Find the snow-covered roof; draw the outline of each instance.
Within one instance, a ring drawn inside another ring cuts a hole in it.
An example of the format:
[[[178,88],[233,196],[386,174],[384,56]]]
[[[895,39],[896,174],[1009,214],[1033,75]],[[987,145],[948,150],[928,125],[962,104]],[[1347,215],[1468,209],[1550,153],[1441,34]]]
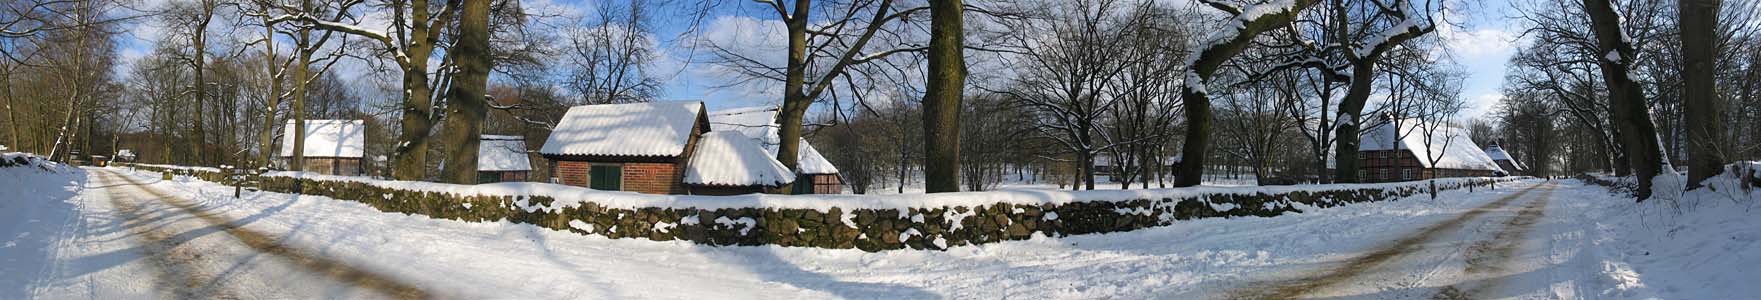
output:
[[[780,145],[780,126],[776,121],[776,114],[780,111],[775,107],[762,106],[730,109],[711,112],[708,117],[713,131],[734,131],[756,140],[774,157]],[[801,174],[835,174],[840,171],[807,141],[803,139],[798,142],[797,167]]]
[[[519,136],[493,135],[482,135],[479,146],[478,171],[528,171],[532,170],[526,151],[524,138]]]
[[[688,184],[724,186],[780,186],[795,181],[795,175],[772,155],[766,152],[756,140],[737,132],[729,131],[715,131],[704,134],[698,142],[696,150],[685,170],[684,182]]]
[[[678,156],[682,154],[703,111],[703,103],[696,101],[666,101],[641,103],[589,105],[571,107],[557,124],[539,152],[546,155],[635,156]]]
[[[1508,161],[1515,170],[1507,170],[1510,171],[1520,171],[1526,168],[1505,151],[1497,144],[1489,145],[1485,150],[1486,153],[1493,161],[1502,160]]]
[[[306,120],[305,127],[306,134],[305,138],[304,157],[362,158],[364,154],[364,133],[365,123],[361,120]],[[295,121],[289,120],[284,127],[283,141],[279,157],[292,157],[296,133]]]
[[[1383,122],[1363,131],[1359,151],[1406,150],[1411,151],[1423,167],[1432,168],[1481,170],[1501,171],[1496,163],[1472,141],[1465,130],[1444,125],[1435,127],[1436,133],[1426,134],[1426,130],[1434,128],[1420,119],[1399,119],[1394,123]],[[1399,131],[1395,130],[1394,124],[1398,124]],[[1437,158],[1435,165],[1430,160]]]

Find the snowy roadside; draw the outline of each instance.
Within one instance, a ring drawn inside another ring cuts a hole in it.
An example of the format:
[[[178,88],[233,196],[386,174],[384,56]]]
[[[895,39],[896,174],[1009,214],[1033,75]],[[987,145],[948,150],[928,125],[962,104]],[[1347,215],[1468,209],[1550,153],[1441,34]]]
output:
[[[244,199],[232,200],[230,187],[181,179],[151,184],[154,188],[196,200],[197,204],[230,217],[257,216],[246,228],[282,236],[283,243],[301,245],[364,267],[380,269],[418,285],[435,288],[440,294],[518,298],[683,298],[687,297],[915,299],[924,298],[1137,298],[1182,294],[1237,285],[1236,279],[1282,265],[1308,263],[1339,257],[1391,238],[1421,224],[1434,222],[1535,183],[1531,180],[1494,191],[1450,191],[1434,202],[1424,195],[1396,201],[1359,204],[1273,218],[1204,219],[1124,233],[1036,239],[934,251],[893,251],[870,254],[862,251],[772,247],[710,247],[675,241],[613,240],[508,223],[468,223],[378,212],[362,204],[319,197],[250,192]],[[144,183],[156,179],[156,173],[134,172]]]
[[[86,181],[82,170],[33,158],[21,153],[0,153],[0,159],[9,160],[26,157],[32,165],[24,166],[0,167],[0,299],[28,299],[28,286],[37,284],[46,270],[52,267],[50,263],[57,252],[62,238],[68,235],[66,231],[78,220],[80,209],[73,200]]]
[[[1580,292],[1591,298],[1640,299],[1647,298],[1676,299],[1746,299],[1761,295],[1761,274],[1754,269],[1761,266],[1761,208],[1761,191],[1745,194],[1735,189],[1725,189],[1726,193],[1715,193],[1703,189],[1687,193],[1679,201],[1650,201],[1636,204],[1631,197],[1616,194],[1596,185],[1572,190],[1575,194],[1561,196],[1582,200],[1563,203],[1559,210],[1575,212],[1577,228],[1561,233],[1565,235],[1584,235],[1591,256],[1582,267],[1588,272],[1598,273],[1601,289]]]

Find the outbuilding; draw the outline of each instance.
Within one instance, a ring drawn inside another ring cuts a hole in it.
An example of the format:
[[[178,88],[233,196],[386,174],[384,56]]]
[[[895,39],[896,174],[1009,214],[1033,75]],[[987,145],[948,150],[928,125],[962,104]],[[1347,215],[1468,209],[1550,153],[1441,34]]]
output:
[[[523,137],[506,135],[483,135],[480,140],[479,149],[478,171],[480,183],[511,182],[527,181],[532,168],[528,157],[526,145]]]
[[[1496,142],[1485,149],[1486,154],[1502,169],[1507,173],[1504,175],[1519,175],[1526,171],[1526,168],[1516,160]]]
[[[777,121],[778,108],[773,106],[763,106],[723,110],[710,113],[708,117],[714,131],[733,131],[755,140],[771,157],[775,158],[781,144],[780,127]],[[795,176],[799,183],[792,186],[794,194],[836,194],[841,193],[842,182],[838,168],[826,158],[804,138],[798,142],[797,161]]]
[[[307,172],[330,175],[355,176],[363,174],[362,161],[365,152],[364,121],[360,120],[306,120],[304,125],[305,129],[305,146],[303,150],[304,162],[302,170]],[[281,150],[278,156],[282,160],[283,166],[291,166],[294,153],[296,130],[296,123],[290,119],[284,128]]]

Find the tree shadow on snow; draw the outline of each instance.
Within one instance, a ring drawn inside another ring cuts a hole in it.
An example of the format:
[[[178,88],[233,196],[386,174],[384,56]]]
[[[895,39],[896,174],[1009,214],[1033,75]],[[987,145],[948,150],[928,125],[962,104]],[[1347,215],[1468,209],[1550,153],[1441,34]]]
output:
[[[80,188],[86,186],[87,180],[83,174],[65,175],[75,180],[51,186],[40,186],[22,178],[11,178],[5,179],[19,185],[5,184],[0,187],[14,190],[1,192],[0,195],[16,193],[24,198],[0,199],[0,299],[30,299],[31,291],[48,280],[47,275],[52,274],[60,240],[71,230],[85,227],[76,203]]]
[[[846,281],[821,273],[805,270],[779,255],[780,246],[718,246],[692,245],[705,255],[719,262],[744,268],[756,275],[763,281],[788,285],[792,287],[828,293],[844,299],[940,299],[945,297],[919,288],[897,284]],[[853,249],[827,250],[830,251],[847,251],[853,254],[872,254]],[[729,276],[743,276],[738,274],[729,274]]]

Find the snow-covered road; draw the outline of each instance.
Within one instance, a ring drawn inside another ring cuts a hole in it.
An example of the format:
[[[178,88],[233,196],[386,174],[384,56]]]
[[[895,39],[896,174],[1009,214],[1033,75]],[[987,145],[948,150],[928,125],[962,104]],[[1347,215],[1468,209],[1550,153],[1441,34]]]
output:
[[[45,288],[35,291],[36,296],[48,298],[88,298],[115,299],[153,296],[169,299],[217,298],[426,298],[430,296],[422,290],[370,270],[365,270],[312,253],[306,248],[281,244],[278,234],[269,234],[243,228],[257,218],[236,218],[208,211],[185,200],[144,186],[141,182],[155,180],[127,177],[108,170],[92,169],[86,190],[82,193],[84,218],[70,228],[76,234],[59,245],[65,252],[56,258],[61,264],[52,269],[49,278],[61,278],[60,282],[46,282]]]
[[[1553,237],[1530,235],[1542,221],[1555,186],[1550,182],[1522,190],[1458,214],[1448,219],[1419,227],[1393,240],[1363,250],[1342,260],[1287,265],[1288,271],[1257,272],[1253,284],[1239,288],[1223,298],[1268,299],[1326,298],[1331,299],[1415,299],[1560,298],[1527,286],[1513,285],[1509,277],[1536,270],[1522,267],[1546,265],[1526,259],[1540,256],[1541,246]]]
[[[732,298],[737,299],[999,299],[1160,299],[1301,298],[1354,299],[1577,299],[1727,296],[1756,291],[1742,284],[1745,268],[1706,263],[1687,275],[1645,276],[1647,269],[1668,275],[1679,259],[1631,257],[1640,251],[1672,251],[1643,241],[1628,241],[1626,223],[1637,218],[1600,187],[1532,180],[1488,190],[1444,192],[1437,200],[1424,195],[1391,202],[1357,204],[1271,218],[1202,219],[1131,232],[1027,240],[932,251],[861,251],[778,247],[709,247],[680,242],[605,239],[509,223],[470,223],[380,212],[361,204],[319,197],[250,192],[235,200],[229,187],[185,179],[162,181],[154,173],[88,168],[83,179],[44,182],[75,194],[43,193],[50,203],[30,214],[35,221],[0,227],[19,247],[1,247],[0,298],[389,298],[640,299]],[[1697,256],[1714,247],[1738,264],[1761,261],[1743,251],[1761,237],[1761,228],[1741,211],[1717,219],[1732,228],[1699,239]]]

